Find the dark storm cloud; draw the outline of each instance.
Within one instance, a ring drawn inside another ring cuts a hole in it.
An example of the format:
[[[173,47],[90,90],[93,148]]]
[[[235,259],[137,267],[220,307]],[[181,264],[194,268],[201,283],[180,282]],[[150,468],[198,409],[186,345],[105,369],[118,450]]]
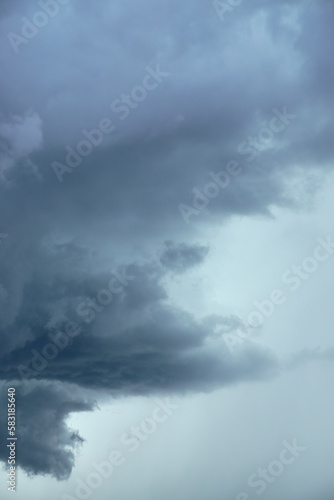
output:
[[[70,399],[68,389],[54,389],[57,385],[44,385],[40,390],[40,381],[75,385],[83,390],[94,390],[116,398],[128,395],[140,395],[186,393],[196,391],[209,391],[228,384],[244,381],[266,379],[279,373],[279,365],[274,356],[264,350],[249,346],[234,356],[229,353],[223,341],[217,338],[213,341],[212,329],[216,324],[229,323],[231,331],[241,325],[227,318],[215,317],[199,322],[189,314],[168,304],[168,297],[161,283],[165,273],[158,263],[128,265],[122,273],[131,280],[121,293],[114,295],[111,303],[101,308],[98,291],[106,288],[111,273],[93,273],[85,270],[90,255],[73,245],[57,245],[38,255],[39,266],[25,281],[16,310],[2,327],[3,353],[1,359],[0,377],[12,385],[20,387],[23,379],[26,392],[18,394],[24,425],[18,427],[21,454],[18,458],[21,467],[29,473],[51,474],[59,479],[67,478],[74,464],[72,452],[66,446],[82,442],[76,433],[67,429],[64,422],[67,414],[93,408],[77,396]],[[78,334],[70,338],[64,334],[69,319],[79,328]],[[89,304],[83,313],[77,306],[87,299],[94,299],[100,310],[94,313],[94,307]],[[51,343],[53,347],[50,359],[44,348]],[[40,435],[43,431],[48,436],[41,446]],[[54,357],[55,344],[59,346],[59,340],[64,346],[55,350],[59,353]],[[36,423],[37,407],[39,415]]]
[[[171,241],[165,241],[165,248],[160,258],[160,262],[167,268],[177,273],[184,273],[188,269],[201,263],[207,255],[209,251],[208,247],[200,245],[189,245],[182,243],[177,245]]]
[[[64,479],[68,478],[74,464],[76,450],[84,441],[77,432],[69,428],[65,422],[68,416],[73,412],[93,411],[94,403],[77,394],[76,390],[72,388],[61,387],[56,384],[31,382],[30,386],[17,384],[15,396],[17,400],[16,420],[19,427],[19,444],[17,448],[17,457],[19,465],[30,475],[40,474],[45,475],[51,474],[58,479]],[[1,427],[3,431],[3,435],[7,435],[7,420],[5,412],[1,412]],[[2,445],[0,453],[0,460],[7,462],[8,454],[8,448]],[[6,388],[2,385],[1,389],[3,408],[8,406],[5,396]]]
[[[26,84],[20,95],[31,106],[34,102],[44,122],[45,149],[36,159],[43,178],[43,186],[34,189],[47,214],[58,215],[63,228],[67,224],[77,227],[81,220],[95,225],[97,217],[102,226],[105,219],[125,217],[132,230],[142,231],[145,223],[152,228],[173,226],[180,231],[184,222],[177,209],[180,203],[192,203],[192,187],[201,188],[209,180],[208,172],[222,170],[229,159],[238,159],[243,167],[243,174],[209,205],[207,211],[220,217],[234,213],[268,213],[273,205],[292,205],[298,201],[288,188],[292,176],[308,178],[307,165],[314,165],[315,156],[324,155],[324,166],[332,151],[332,144],[319,129],[319,122],[326,126],[320,113],[321,95],[318,104],[310,100],[308,78],[316,78],[316,68],[306,75],[306,56],[302,34],[306,16],[296,2],[290,8],[266,2],[259,4],[263,11],[244,5],[237,9],[226,25],[220,22],[211,5],[196,3],[192,6],[193,30],[182,16],[188,16],[187,8],[171,2],[162,9],[151,2],[132,8],[138,11],[141,30],[145,35],[141,45],[135,44],[132,22],[128,19],[120,31],[125,14],[120,6],[111,11],[108,18],[109,28],[96,9],[89,20],[90,33],[99,27],[99,35],[88,38],[80,26],[88,25],[85,9],[75,18],[78,22],[77,41],[68,57],[62,59],[62,65],[57,72],[58,50],[65,49],[69,33],[65,30],[57,47],[52,41],[54,27],[50,24],[37,35],[46,43],[38,42],[37,36],[24,49],[31,54],[28,66],[19,56],[11,62],[4,86],[12,79]],[[110,136],[70,174],[65,172],[63,184],[59,185],[51,166],[52,161],[64,161],[67,143],[74,148],[82,137],[81,130],[96,127],[100,119],[109,116],[117,127],[118,146],[112,145]],[[246,157],[238,152],[238,145],[259,131],[271,118],[273,106],[283,110],[284,105],[298,117],[290,128],[276,137],[272,149],[265,150],[249,165]],[[141,82],[148,62],[171,74],[123,121],[110,110],[110,104],[123,93],[128,93]],[[54,78],[45,80],[38,70],[41,56],[46,66],[45,74],[53,74]],[[252,15],[254,26],[245,27],[245,12]],[[82,70],[80,80],[73,72],[73,63]],[[306,166],[299,174],[294,166],[302,161]],[[94,90],[97,84],[100,90],[98,96]],[[273,13],[279,14],[275,25]],[[36,85],[42,90],[36,95]],[[8,87],[8,99],[13,94]],[[197,57],[191,57],[194,49]]]
[[[65,318],[80,326],[80,333],[73,338],[59,355],[30,377],[76,383],[85,387],[107,389],[113,394],[147,394],[153,391],[166,390],[188,390],[208,388],[236,380],[261,376],[269,370],[275,370],[276,362],[264,352],[248,349],[244,354],[244,363],[229,354],[223,341],[215,345],[209,340],[211,331],[206,320],[202,323],[180,309],[168,304],[168,297],[161,283],[165,273],[156,265],[143,265],[133,264],[124,268],[123,275],[131,278],[120,294],[113,295],[111,302],[103,307],[98,291],[107,289],[110,273],[98,274],[84,273],[80,264],[77,268],[71,257],[67,265],[54,257],[45,263],[45,268],[55,267],[52,271],[44,270],[41,258],[39,270],[42,274],[37,273],[25,285],[20,304],[11,324],[3,328],[4,341],[17,330],[17,348],[10,344],[7,355],[2,356],[1,378],[21,378],[23,371],[18,369],[23,366],[34,371],[37,365],[32,361],[33,353],[42,353],[44,347],[50,340],[49,333],[64,332]],[[222,322],[221,318],[211,318],[211,327]],[[87,299],[94,300],[98,307],[94,308],[89,302],[85,305]],[[73,268],[71,274],[67,274],[69,262]],[[231,328],[238,328],[239,324],[231,324]],[[29,324],[29,336],[27,330],[25,324]],[[78,307],[82,303],[86,307]]]
[[[333,3],[324,3],[260,1],[256,5],[245,2],[222,23],[210,2],[117,2],[80,3],[73,0],[15,52],[5,34],[22,32],[22,16],[33,17],[35,6],[25,1],[11,6],[0,22],[4,36],[0,51],[3,98],[0,119],[0,136],[4,151],[0,157],[0,231],[10,234],[1,257],[0,276],[1,378],[8,381],[17,379],[19,364],[31,367],[32,351],[40,353],[49,339],[48,333],[62,330],[70,319],[80,325],[81,331],[46,367],[26,380],[27,393],[22,392],[23,427],[21,465],[30,473],[49,473],[59,478],[67,477],[73,465],[73,452],[67,450],[81,439],[63,424],[70,411],[86,411],[92,407],[79,396],[72,398],[64,387],[70,382],[81,389],[94,388],[114,396],[204,390],[244,380],[264,378],[277,372],[276,358],[249,344],[232,357],[213,330],[216,323],[230,331],[242,327],[237,317],[197,319],[170,304],[163,282],[167,268],[180,272],[202,261],[207,251],[203,245],[194,246],[193,227],[186,225],[178,209],[179,203],[193,204],[193,188],[201,190],[210,180],[209,173],[224,170],[229,160],[239,161],[243,171],[203,210],[196,220],[210,224],[213,217],[222,222],[231,215],[271,214],[273,206],[299,206],[302,197],[290,186],[303,182],[303,190],[309,197],[321,182],[334,154],[331,128],[332,104],[328,102],[334,63],[331,56]],[[84,130],[96,129],[103,118],[110,118],[117,128],[59,182],[51,165],[55,161],[65,163],[67,145],[75,150]],[[78,316],[77,307],[86,299],[95,300],[99,291],[106,288],[112,271],[123,268],[135,278],[99,312],[86,305],[86,315]],[[143,101],[127,104],[127,119],[111,109],[111,104],[143,83],[148,67],[168,73]],[[253,162],[239,144],[259,139],[259,133],[271,123],[274,107],[282,112],[285,106],[296,118],[269,142],[263,141]],[[41,449],[35,418],[49,437]],[[167,246],[160,260],[155,258],[166,240],[178,242]],[[39,397],[37,381],[53,381],[53,385],[43,385]],[[94,321],[86,321],[94,313]]]

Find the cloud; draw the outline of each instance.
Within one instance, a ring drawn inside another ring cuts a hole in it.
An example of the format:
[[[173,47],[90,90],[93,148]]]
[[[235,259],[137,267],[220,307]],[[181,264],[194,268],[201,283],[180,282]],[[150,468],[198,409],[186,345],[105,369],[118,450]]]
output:
[[[30,154],[41,149],[43,143],[42,124],[42,120],[38,114],[31,110],[26,112],[23,116],[14,115],[7,121],[0,122],[0,138],[4,151],[0,157],[0,172],[3,177],[6,170],[15,166],[19,160],[24,159],[31,169],[36,172],[36,168],[28,159]]]
[[[18,433],[20,444],[19,465],[30,474],[50,474],[59,479],[66,479],[74,465],[75,449],[83,440],[65,425],[66,417],[72,412],[93,410],[94,404],[83,397],[86,391],[94,390],[96,394],[115,398],[133,395],[178,394],[201,391],[205,392],[240,381],[263,380],[279,374],[279,363],[271,353],[250,345],[239,351],[237,356],[232,356],[221,339],[213,338],[211,329],[206,321],[197,321],[191,315],[168,303],[168,296],[162,285],[165,272],[158,262],[147,264],[133,264],[126,266],[123,275],[134,276],[121,293],[114,296],[112,302],[95,313],[95,318],[86,322],[87,316],[79,316],[77,306],[86,298],[97,300],[99,290],[105,289],[110,278],[110,273],[82,272],[89,257],[86,252],[73,245],[55,245],[39,257],[39,268],[27,278],[20,292],[15,311],[2,327],[2,344],[0,379],[18,388],[19,416]],[[69,340],[53,359],[45,355],[45,346],[50,344],[50,333],[58,338],[60,331],[63,338],[68,320],[80,326],[80,333]],[[30,372],[26,378],[21,379],[23,365]],[[231,322],[231,330],[239,325]],[[76,389],[68,390],[69,384]]]
[[[334,348],[332,347],[326,348],[324,349],[319,346],[317,348],[311,349],[305,349],[293,355],[287,360],[286,365],[289,369],[294,369],[314,361],[329,362],[334,362]]]
[[[51,474],[59,480],[63,480],[68,478],[74,465],[76,451],[84,441],[77,432],[67,427],[66,420],[71,413],[91,411],[95,408],[94,402],[90,401],[72,387],[67,387],[55,384],[32,381],[29,385],[15,384],[17,404],[17,410],[16,414],[18,443],[17,455],[19,465],[29,475],[47,475]],[[4,430],[3,435],[7,435],[7,416],[2,412],[1,428]],[[1,447],[0,460],[7,462],[9,448]],[[6,388],[2,385],[1,390],[3,407],[7,407]]]
[[[93,408],[81,395],[89,388],[111,396],[211,390],[228,384],[268,378],[281,371],[275,355],[247,342],[232,356],[215,330],[217,325],[229,332],[243,327],[239,319],[233,315],[198,319],[173,304],[165,284],[170,271],[184,275],[209,257],[207,246],[194,244],[204,224],[213,229],[235,215],[272,217],[275,207],[302,208],[333,171],[332,109],[333,33],[331,27],[334,11],[332,2],[274,1],[245,2],[222,24],[210,2],[173,0],[161,5],[151,0],[128,3],[97,1],[101,9],[72,0],[15,55],[9,42],[2,45],[0,83],[3,93],[0,135],[4,152],[0,157],[0,231],[9,235],[0,261],[0,284],[1,380],[21,385],[17,366],[31,363],[32,351],[42,353],[51,332],[63,331],[68,320],[80,324],[81,331],[46,367],[22,385],[22,441],[27,442],[19,462],[26,471],[66,478],[73,466],[75,445],[82,440],[64,425],[68,414]],[[177,210],[180,203],[191,203],[194,189],[210,181],[209,173],[222,171],[230,160],[239,161],[243,172],[229,184],[188,227]],[[64,161],[69,147],[75,150],[84,137],[82,130],[92,130],[107,116],[117,128],[59,183],[51,166],[53,161]],[[124,99],[143,81],[147,64],[169,73],[169,77],[142,102],[127,104],[131,112],[125,121],[110,108],[115,99]],[[262,140],[253,162],[238,148],[242,142],[258,141],[259,132],[270,122],[274,108],[281,110],[285,107],[297,118],[270,142]],[[96,302],[99,291],[106,289],[112,272],[123,268],[135,277],[106,307]],[[5,33],[21,31],[21,17],[35,13],[26,1],[19,3],[0,19]],[[35,424],[36,418],[46,437],[44,450]],[[76,311],[82,301],[93,322]],[[79,390],[73,399],[66,388],[70,382]]]
[[[199,264],[204,260],[210,250],[207,246],[199,245],[190,245],[183,243],[177,245],[171,241],[165,241],[165,248],[160,258],[160,262],[168,269],[181,274],[193,267]]]
[[[42,354],[46,344],[50,342],[50,333],[64,332],[66,323],[71,321],[80,326],[80,332],[56,358],[49,361],[45,367],[30,378],[70,382],[89,389],[96,388],[108,390],[110,395],[133,394],[143,395],[161,391],[182,391],[205,390],[236,381],[260,377],[276,371],[278,365],[272,355],[260,349],[247,347],[238,358],[231,355],[222,340],[216,339],[216,345],[212,339],[212,330],[205,319],[201,323],[181,309],[169,304],[168,295],[162,284],[165,273],[157,264],[132,264],[124,267],[123,275],[133,277],[121,293],[113,296],[110,304],[104,306],[98,299],[100,290],[106,289],[111,276],[110,272],[98,274],[87,272],[82,275],[80,261],[77,266],[72,262],[71,276],[67,275],[63,259],[60,268],[54,267],[57,261],[54,257],[51,261],[45,260],[45,268],[50,270],[52,261],[53,270],[46,273],[41,258],[39,272],[26,282],[19,306],[10,324],[3,328],[3,339],[4,347],[0,375],[4,379],[21,379],[19,367],[26,366],[29,370],[35,369],[32,361],[36,352]],[[231,329],[238,328],[239,324],[228,320]],[[86,304],[84,309],[77,306],[81,304]],[[69,259],[73,250],[69,247]],[[16,342],[12,340],[14,330]]]

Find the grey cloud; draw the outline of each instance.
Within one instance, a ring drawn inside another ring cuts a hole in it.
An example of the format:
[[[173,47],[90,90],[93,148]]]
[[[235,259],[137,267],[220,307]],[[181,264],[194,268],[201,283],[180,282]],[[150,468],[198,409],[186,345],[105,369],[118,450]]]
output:
[[[43,143],[42,126],[42,122],[39,115],[29,110],[22,116],[12,115],[9,120],[2,120],[0,123],[0,139],[3,151],[0,155],[0,173],[3,182],[6,170],[15,166],[19,160],[24,160],[26,168],[37,175],[37,168],[29,159],[30,154],[41,149]]]
[[[218,315],[211,315],[203,318],[203,323],[208,326],[212,332],[212,336],[220,336],[225,333],[229,333],[233,331],[239,330],[246,331],[246,326],[242,320],[235,315],[231,315],[226,317]]]
[[[223,341],[212,337],[212,329],[207,321],[199,322],[189,314],[168,304],[168,297],[161,283],[165,273],[157,263],[127,265],[125,274],[134,277],[120,294],[114,296],[112,303],[99,312],[93,320],[85,321],[85,316],[79,316],[76,307],[85,297],[96,298],[98,291],[106,287],[111,273],[82,272],[90,255],[73,244],[53,246],[39,254],[39,269],[28,276],[20,291],[16,311],[2,328],[2,340],[4,347],[1,360],[0,378],[18,387],[20,407],[20,447],[19,463],[26,472],[33,474],[50,474],[59,479],[66,479],[74,466],[74,448],[83,441],[76,433],[65,426],[66,416],[72,412],[93,410],[93,403],[82,398],[79,391],[91,390],[115,398],[133,395],[170,394],[212,390],[228,384],[253,380],[265,380],[280,373],[279,364],[275,356],[265,350],[248,345],[233,357],[227,350]],[[74,321],[80,328],[80,333],[68,341],[68,345],[61,349],[56,357],[45,362],[44,348],[50,341],[50,333],[64,332],[67,320]],[[238,327],[238,322],[225,318],[231,330]],[[214,322],[225,322],[221,317]],[[70,392],[68,384],[73,386]]]
[[[171,241],[165,241],[165,248],[160,258],[160,262],[167,268],[178,273],[183,273],[187,270],[201,263],[205,259],[210,249],[206,246],[193,244],[192,246],[184,243],[176,244]]]
[[[233,17],[240,33],[235,43],[236,34],[217,22],[212,36],[207,35],[197,43],[200,54],[212,49],[219,38],[224,38],[226,46],[234,46],[232,54],[214,52],[213,59],[217,64],[217,72],[213,72],[201,57],[206,80],[202,83],[188,55],[194,42],[197,31],[185,34],[174,21],[184,11],[174,4],[168,7],[172,22],[169,28],[176,31],[175,35],[184,37],[184,50],[174,54],[162,49],[164,56],[160,66],[171,73],[169,79],[122,123],[114,116],[120,132],[120,142],[117,146],[106,143],[88,158],[71,174],[64,177],[64,185],[59,186],[51,167],[52,160],[63,160],[67,142],[74,147],[80,139],[82,128],[93,128],[103,116],[111,116],[109,106],[113,99],[136,85],[151,57],[142,57],[140,64],[127,54],[128,66],[118,65],[117,79],[112,69],[103,63],[102,80],[105,90],[92,98],[92,93],[96,80],[88,70],[93,57],[79,60],[88,83],[77,85],[73,76],[71,107],[66,99],[63,106],[51,107],[52,113],[47,110],[47,99],[58,91],[43,80],[38,84],[46,90],[38,96],[30,96],[43,111],[42,117],[45,124],[46,152],[36,156],[44,186],[36,186],[34,190],[40,203],[45,203],[45,211],[59,216],[63,226],[65,218],[76,227],[88,202],[92,210],[85,215],[85,224],[91,219],[125,216],[142,232],[144,224],[159,227],[163,218],[165,226],[178,226],[177,204],[192,200],[191,189],[206,183],[209,170],[220,170],[229,159],[237,157],[244,165],[244,174],[208,206],[208,212],[219,217],[237,213],[269,214],[273,205],[292,206],[300,200],[287,195],[286,190],[295,162],[304,161],[305,167],[299,177],[308,176],[306,165],[314,165],[314,159],[309,144],[313,141],[312,151],[331,152],[331,141],[326,141],[326,148],[319,143],[324,140],[324,134],[315,134],[316,120],[308,120],[308,132],[299,133],[305,124],[303,107],[311,112],[312,108],[307,95],[308,89],[300,92],[300,81],[303,77],[304,43],[297,45],[289,27],[282,25],[282,34],[278,36],[278,44],[274,45],[269,24],[261,27],[278,57],[292,47],[289,73],[282,72],[270,51],[258,46],[257,33],[246,33],[241,20],[246,6],[241,6]],[[237,152],[238,144],[259,129],[259,116],[263,119],[270,116],[272,107],[286,106],[298,116],[299,124],[295,124],[286,135],[287,145],[264,153],[250,166]],[[130,50],[134,45],[120,47],[112,38],[111,43],[102,43],[103,51],[109,46],[118,50]],[[199,9],[213,23],[214,10],[196,4],[195,11]],[[148,2],[150,16],[162,20],[161,11]],[[29,71],[29,76],[37,72],[20,65],[20,71]],[[303,24],[303,16],[294,21],[298,28]],[[115,36],[101,30],[102,39]],[[61,92],[56,101],[60,104],[64,101]],[[76,100],[84,96],[85,107]],[[139,17],[143,24],[149,21],[143,15]],[[248,80],[248,91],[244,89],[243,80]],[[239,79],[236,70],[247,75]],[[178,115],[184,116],[184,121],[176,122]],[[150,141],[147,137],[153,130],[155,135]],[[297,77],[291,83],[290,71]],[[249,42],[255,49],[249,54]],[[278,9],[282,21],[284,12]],[[93,194],[99,190],[99,200]],[[85,22],[85,15],[83,11],[81,22]],[[269,13],[273,5],[267,3]],[[254,16],[257,8],[249,11]],[[110,91],[111,80],[115,90]],[[95,49],[90,46],[88,54]],[[13,65],[13,74],[18,71]],[[47,200],[44,194],[47,185]],[[244,66],[237,63],[243,60]]]
[[[32,382],[28,385],[15,383],[17,404],[17,456],[20,467],[29,475],[52,475],[60,480],[68,478],[74,465],[77,449],[84,441],[75,430],[70,429],[66,424],[67,417],[74,412],[81,412],[92,411],[95,406],[94,402],[78,394],[75,388],[60,386],[55,384],[40,382]],[[7,462],[8,455],[7,448],[3,446],[0,453],[0,460]],[[6,389],[2,383],[1,391],[3,407],[7,407]],[[2,419],[0,423],[5,436],[7,424],[6,415],[2,411]]]
[[[326,362],[334,362],[334,347],[322,348],[319,346],[314,349],[305,349],[300,352],[294,354],[287,360],[286,364],[289,369],[293,369],[315,361]]]
[[[275,356],[247,343],[232,357],[215,331],[216,326],[229,332],[242,327],[239,319],[229,315],[198,320],[171,304],[163,282],[167,270],[181,273],[202,262],[207,253],[206,247],[193,245],[199,227],[186,226],[177,208],[180,203],[192,204],[193,188],[201,189],[209,180],[209,171],[221,171],[231,159],[238,160],[244,171],[195,219],[202,223],[225,222],[226,218],[240,214],[272,216],[273,207],[300,207],[323,184],[332,168],[333,149],[330,94],[332,86],[333,61],[330,50],[333,40],[331,25],[334,11],[332,2],[279,2],[273,1],[245,2],[221,23],[210,2],[153,2],[96,2],[100,8],[75,0],[15,54],[6,38],[0,52],[3,99],[1,111],[2,178],[0,182],[0,230],[11,235],[1,252],[0,272],[1,334],[2,343],[0,377],[5,381],[18,379],[17,365],[30,362],[32,348],[40,352],[49,340],[48,332],[63,328],[67,320],[80,322],[81,332],[37,377],[26,382],[28,389],[21,395],[26,424],[22,438],[25,449],[20,459],[25,471],[67,477],[73,465],[73,455],[66,447],[81,440],[64,426],[67,414],[92,408],[79,396],[73,399],[63,387],[71,381],[81,391],[91,387],[115,396],[123,395],[208,390],[230,383],[266,378],[280,371]],[[118,129],[59,183],[50,164],[55,161],[65,162],[66,146],[74,148],[82,138],[82,129],[94,129],[104,116],[112,119]],[[76,312],[77,305],[107,286],[111,271],[123,266],[136,277],[89,325]],[[285,107],[297,117],[252,163],[238,151],[239,144],[257,133],[272,117],[272,109]],[[123,122],[110,108],[111,102],[141,83],[148,63],[170,74]],[[21,30],[21,17],[33,13],[27,2],[9,6],[11,15],[4,14],[1,23],[4,33]],[[44,429],[50,437],[43,452],[33,423],[36,417],[42,426],[50,414],[56,430]],[[298,192],[290,187],[293,180],[303,187]],[[42,383],[43,399],[38,396],[37,385]],[[40,420],[36,413],[35,404],[40,405]]]
[[[223,342],[214,349],[208,339],[211,335],[207,321],[202,324],[180,309],[168,305],[168,297],[161,283],[164,273],[155,265],[143,265],[133,264],[125,267],[127,274],[134,277],[119,295],[114,295],[112,303],[104,308],[91,319],[78,313],[77,305],[87,298],[96,299],[98,290],[105,289],[111,274],[80,274],[73,263],[71,276],[66,276],[66,266],[47,272],[40,261],[40,270],[25,284],[17,312],[10,325],[3,329],[4,342],[16,332],[16,345],[8,340],[2,360],[1,378],[19,378],[18,367],[24,365],[31,369],[32,349],[40,353],[49,340],[49,332],[64,331],[65,319],[73,321],[80,325],[81,333],[71,341],[67,347],[38,374],[37,378],[76,383],[88,388],[109,388],[110,394],[127,393],[141,394],[162,390],[191,390],[223,384],[239,379],[257,377],[275,368],[276,362],[264,352],[248,350],[244,355],[245,366],[238,364],[238,360],[229,354]],[[47,260],[44,267],[51,268]],[[78,269],[82,268],[79,260]],[[231,328],[237,327],[236,322]]]

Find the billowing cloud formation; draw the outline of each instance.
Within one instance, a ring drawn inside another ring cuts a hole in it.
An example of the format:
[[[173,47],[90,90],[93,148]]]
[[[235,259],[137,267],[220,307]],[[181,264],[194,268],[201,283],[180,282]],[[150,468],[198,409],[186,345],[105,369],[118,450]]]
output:
[[[206,389],[236,380],[257,377],[275,370],[275,361],[268,354],[248,349],[240,359],[230,355],[223,341],[216,346],[210,339],[211,330],[206,320],[201,324],[188,314],[168,304],[168,296],[159,282],[165,273],[156,265],[141,266],[133,264],[116,273],[117,280],[109,273],[97,275],[79,274],[73,266],[71,277],[62,275],[63,267],[55,272],[43,273],[44,279],[48,274],[48,284],[41,282],[39,276],[25,284],[23,296],[15,318],[8,327],[3,329],[4,337],[17,339],[16,347],[9,343],[7,356],[3,356],[0,375],[4,378],[33,378],[75,383],[87,388],[108,389],[110,394],[144,394],[156,391]],[[49,340],[54,345],[60,345],[58,354],[53,354]],[[231,329],[238,328],[239,324],[226,319],[231,325]],[[221,323],[223,318],[214,318],[213,324]],[[43,355],[49,362],[43,362]],[[67,325],[72,324],[72,332]]]
[[[55,385],[39,385],[42,380],[66,385],[70,383],[85,390],[92,389],[106,393],[115,398],[128,395],[138,395],[182,393],[192,391],[206,391],[234,382],[268,378],[278,373],[279,367],[276,359],[265,351],[249,346],[234,356],[230,353],[222,340],[212,338],[212,329],[207,321],[198,322],[189,314],[168,304],[168,297],[161,283],[165,270],[157,263],[143,265],[133,264],[112,273],[93,273],[83,270],[86,261],[85,253],[74,245],[59,245],[46,255],[40,254],[38,268],[22,286],[15,311],[3,324],[2,333],[3,351],[1,362],[0,377],[27,388],[19,398],[24,426],[19,428],[21,456],[20,464],[27,472],[52,474],[58,478],[67,477],[73,465],[73,453],[67,450],[68,444],[80,442],[76,434],[65,428],[64,420],[67,414],[74,411],[87,410],[91,407],[77,398],[68,401],[68,390],[54,389]],[[37,404],[41,408],[38,420],[48,420],[47,426],[53,425],[48,416],[50,411],[59,424],[50,432],[41,425],[36,428],[45,430],[50,444],[39,449],[38,431],[28,430],[35,420]],[[224,318],[210,318],[211,326],[221,323]],[[240,325],[228,319],[232,330]],[[51,444],[57,442],[56,449],[52,453]],[[33,447],[31,441],[37,441]]]
[[[334,7],[332,2],[274,1],[243,2],[221,22],[212,4],[200,0],[159,4],[152,0],[125,2],[99,0],[93,4],[71,1],[14,49],[10,36],[0,48],[2,103],[0,125],[1,146],[0,231],[9,235],[2,247],[0,274],[1,379],[21,384],[22,365],[28,370],[21,404],[27,426],[23,428],[21,466],[30,473],[49,473],[59,478],[67,477],[73,465],[73,453],[67,448],[81,440],[63,424],[68,413],[92,408],[79,396],[71,400],[66,388],[68,382],[83,390],[93,388],[114,395],[206,390],[239,381],[266,377],[277,372],[276,357],[246,343],[233,358],[214,331],[216,323],[230,332],[243,326],[234,316],[198,320],[171,303],[164,282],[171,269],[186,278],[188,270],[206,257],[207,249],[199,240],[200,224],[223,223],[229,215],[272,215],[274,207],[302,207],[332,172],[333,143],[332,138],[332,57]],[[2,4],[2,32],[24,36],[29,30],[21,19],[33,20],[36,12],[30,2]],[[48,413],[60,419],[44,450],[40,448],[34,426],[35,402],[41,405],[41,424]],[[193,214],[187,225],[178,207],[186,204]],[[64,346],[50,350],[51,337]],[[38,382],[43,384],[43,399],[37,395]],[[240,168],[240,174],[232,175],[232,166]]]
[[[20,466],[30,475],[40,474],[44,475],[51,474],[59,479],[67,479],[74,464],[76,449],[82,444],[83,440],[77,432],[68,428],[65,421],[70,413],[77,412],[91,411],[94,407],[94,403],[77,394],[73,388],[47,383],[39,383],[31,382],[28,386],[24,384],[15,384],[16,391],[15,395],[18,402],[17,407],[16,419],[20,429],[19,436],[21,441],[17,453]],[[7,435],[7,416],[2,412],[1,428],[4,430],[3,435]],[[7,462],[9,448],[1,447],[0,459]],[[2,396],[3,408],[7,407],[7,400]],[[2,384],[1,391],[5,397],[5,388]]]

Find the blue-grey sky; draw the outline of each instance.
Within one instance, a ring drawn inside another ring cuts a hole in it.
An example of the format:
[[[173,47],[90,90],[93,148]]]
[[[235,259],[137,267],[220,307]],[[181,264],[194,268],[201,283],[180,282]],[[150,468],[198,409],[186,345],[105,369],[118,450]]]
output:
[[[2,340],[0,371],[2,401],[1,426],[2,495],[7,499],[7,428],[6,397],[8,386],[17,388],[17,494],[19,499],[119,498],[129,500],[136,496],[163,500],[172,496],[197,499],[252,500],[260,496],[274,500],[329,500],[334,494],[331,383],[333,375],[332,309],[334,258],[332,101],[333,67],[332,57],[334,6],[330,0],[255,0],[138,2],[59,0],[2,2],[0,8],[1,45],[0,168],[0,329]]]

